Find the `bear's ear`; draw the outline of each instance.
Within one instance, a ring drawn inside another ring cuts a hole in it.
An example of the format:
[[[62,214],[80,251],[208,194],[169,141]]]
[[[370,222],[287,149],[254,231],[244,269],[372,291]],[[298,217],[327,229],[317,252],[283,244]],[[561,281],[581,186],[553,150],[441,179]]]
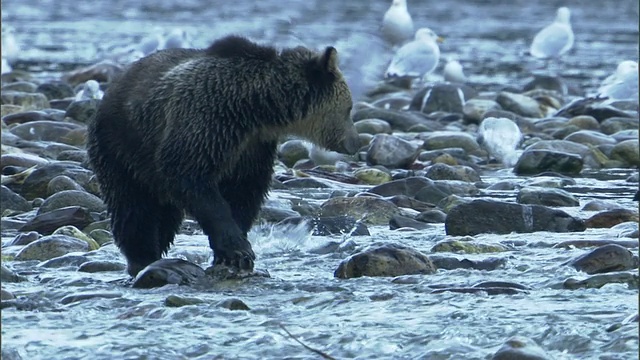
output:
[[[318,59],[320,67],[323,70],[330,73],[335,74],[339,72],[338,65],[338,56],[337,51],[334,47],[330,46],[325,49],[323,54]]]

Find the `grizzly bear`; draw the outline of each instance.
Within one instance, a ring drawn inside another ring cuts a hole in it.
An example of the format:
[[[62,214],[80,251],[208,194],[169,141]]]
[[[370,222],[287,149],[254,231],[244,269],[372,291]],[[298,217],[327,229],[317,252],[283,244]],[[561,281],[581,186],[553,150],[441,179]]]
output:
[[[218,40],[206,49],[170,49],[157,52],[135,62],[110,85],[89,128],[87,149],[91,165],[97,178],[110,215],[113,238],[128,262],[128,273],[132,276],[167,252],[186,212],[193,216],[208,237],[214,256],[213,265],[223,264],[235,270],[253,270],[255,256],[247,235],[269,190],[279,138],[289,135],[303,138],[330,150],[353,154],[359,150],[359,139],[350,116],[352,100],[350,91],[338,67],[337,50],[331,46],[319,52],[300,47],[279,50],[258,44],[240,36],[229,36]]]

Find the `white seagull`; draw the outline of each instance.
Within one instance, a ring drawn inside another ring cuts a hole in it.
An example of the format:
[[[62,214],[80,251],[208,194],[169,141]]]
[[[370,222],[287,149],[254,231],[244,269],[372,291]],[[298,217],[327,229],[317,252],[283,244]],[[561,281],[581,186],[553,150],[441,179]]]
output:
[[[101,100],[104,94],[104,92],[100,88],[100,86],[98,82],[94,80],[87,80],[84,85],[82,89],[76,94],[75,101],[94,99]]]
[[[558,58],[571,49],[574,43],[574,36],[570,22],[570,10],[566,7],[562,7],[557,10],[556,18],[554,22],[541,30],[534,38],[530,48],[531,55],[537,58],[544,59]]]
[[[507,118],[502,118],[488,117],[483,120],[478,129],[478,143],[492,156],[503,163],[504,167],[513,167],[516,163],[519,157],[516,149],[522,138],[521,131],[515,122]]]
[[[391,6],[386,12],[383,18],[381,31],[384,40],[393,46],[399,46],[410,40],[414,33],[414,26],[411,16],[408,11],[406,0],[393,0]]]
[[[458,83],[466,83],[467,79],[463,71],[463,68],[459,61],[456,60],[449,57],[443,71],[444,73],[444,77],[445,81],[449,82]]]
[[[395,54],[386,72],[386,77],[401,77],[422,78],[435,70],[438,64],[440,56],[440,51],[437,42],[443,42],[442,38],[437,36],[430,28],[419,28],[416,33],[414,40],[402,46]]]
[[[639,91],[639,84],[638,86],[639,77],[638,62],[627,60],[621,62],[617,67],[616,72],[605,79],[598,90],[599,96],[609,98],[608,101],[625,100],[631,100],[638,101]]]

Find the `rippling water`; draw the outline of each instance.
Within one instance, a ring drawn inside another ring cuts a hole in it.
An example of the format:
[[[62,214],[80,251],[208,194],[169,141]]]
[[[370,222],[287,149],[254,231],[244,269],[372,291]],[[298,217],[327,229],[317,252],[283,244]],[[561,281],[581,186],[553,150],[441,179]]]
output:
[[[2,310],[2,346],[18,349],[25,359],[199,359],[318,358],[283,333],[280,323],[302,341],[337,358],[379,359],[487,359],[512,334],[533,338],[556,359],[637,359],[638,323],[607,333],[605,329],[638,309],[638,290],[623,284],[609,284],[600,289],[562,290],[555,286],[569,277],[581,278],[585,275],[560,264],[589,250],[550,248],[559,241],[582,239],[615,239],[618,235],[613,229],[590,229],[582,233],[560,234],[543,233],[477,236],[480,242],[514,244],[512,252],[489,255],[508,258],[506,267],[492,271],[463,270],[441,271],[429,276],[416,276],[411,284],[395,284],[388,278],[334,279],[333,272],[350,251],[318,255],[312,250],[331,241],[353,242],[357,249],[376,243],[398,242],[428,253],[436,242],[445,238],[442,224],[426,231],[396,232],[373,226],[370,237],[313,237],[299,228],[255,228],[251,235],[258,258],[257,267],[269,270],[273,278],[219,284],[210,289],[169,286],[148,291],[119,286],[123,273],[82,274],[74,270],[38,268],[31,262],[11,262],[13,269],[29,276],[31,281],[6,285],[14,294],[38,302],[38,311]],[[63,0],[15,0],[2,2],[2,21],[16,27],[17,37],[26,50],[17,67],[49,75],[97,60],[101,50],[113,45],[128,44],[153,31],[154,26],[186,28],[198,47],[230,31],[283,46],[302,44],[314,47],[335,44],[342,54],[342,63],[357,97],[379,73],[374,72],[387,62],[389,54],[374,36],[389,1],[201,1],[195,0],[82,2]],[[458,54],[472,80],[489,85],[522,83],[540,64],[522,55],[536,31],[553,19],[557,6],[570,6],[577,48],[554,68],[584,92],[590,92],[621,60],[638,58],[638,3],[633,0],[564,2],[552,1],[408,1],[416,26],[428,26],[446,37],[443,54]],[[577,179],[577,185],[565,188],[578,196],[582,204],[591,199],[607,198],[627,208],[638,208],[630,199],[638,184],[623,181],[632,171],[611,169]],[[443,293],[430,295],[433,284],[468,285],[487,280],[514,281],[534,288],[529,294],[501,295]],[[206,263],[211,255],[204,236],[180,236],[170,255],[188,253]],[[163,303],[168,294],[201,298],[205,303],[178,308],[165,307]],[[64,305],[59,301],[68,294],[99,291],[120,297],[91,299]],[[217,301],[232,297],[242,299],[251,311],[230,311],[216,306]],[[121,259],[111,244],[91,256],[99,260]],[[484,173],[484,182],[515,178],[507,172]],[[485,192],[482,196],[512,200],[516,192]],[[564,210],[584,218],[592,215],[573,208]],[[330,194],[308,192],[305,196],[323,199]],[[286,198],[291,194],[275,191],[273,197]],[[478,260],[488,255],[464,255]]]

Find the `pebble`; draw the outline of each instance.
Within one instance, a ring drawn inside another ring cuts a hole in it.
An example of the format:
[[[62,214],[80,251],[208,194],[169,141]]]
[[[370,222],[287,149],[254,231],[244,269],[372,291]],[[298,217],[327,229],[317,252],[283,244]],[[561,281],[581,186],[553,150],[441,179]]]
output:
[[[335,277],[345,279],[366,276],[382,276],[391,277],[414,274],[430,274],[435,272],[435,267],[429,258],[425,255],[414,249],[394,244],[388,244],[375,247],[353,255],[341,262],[334,274]]]

